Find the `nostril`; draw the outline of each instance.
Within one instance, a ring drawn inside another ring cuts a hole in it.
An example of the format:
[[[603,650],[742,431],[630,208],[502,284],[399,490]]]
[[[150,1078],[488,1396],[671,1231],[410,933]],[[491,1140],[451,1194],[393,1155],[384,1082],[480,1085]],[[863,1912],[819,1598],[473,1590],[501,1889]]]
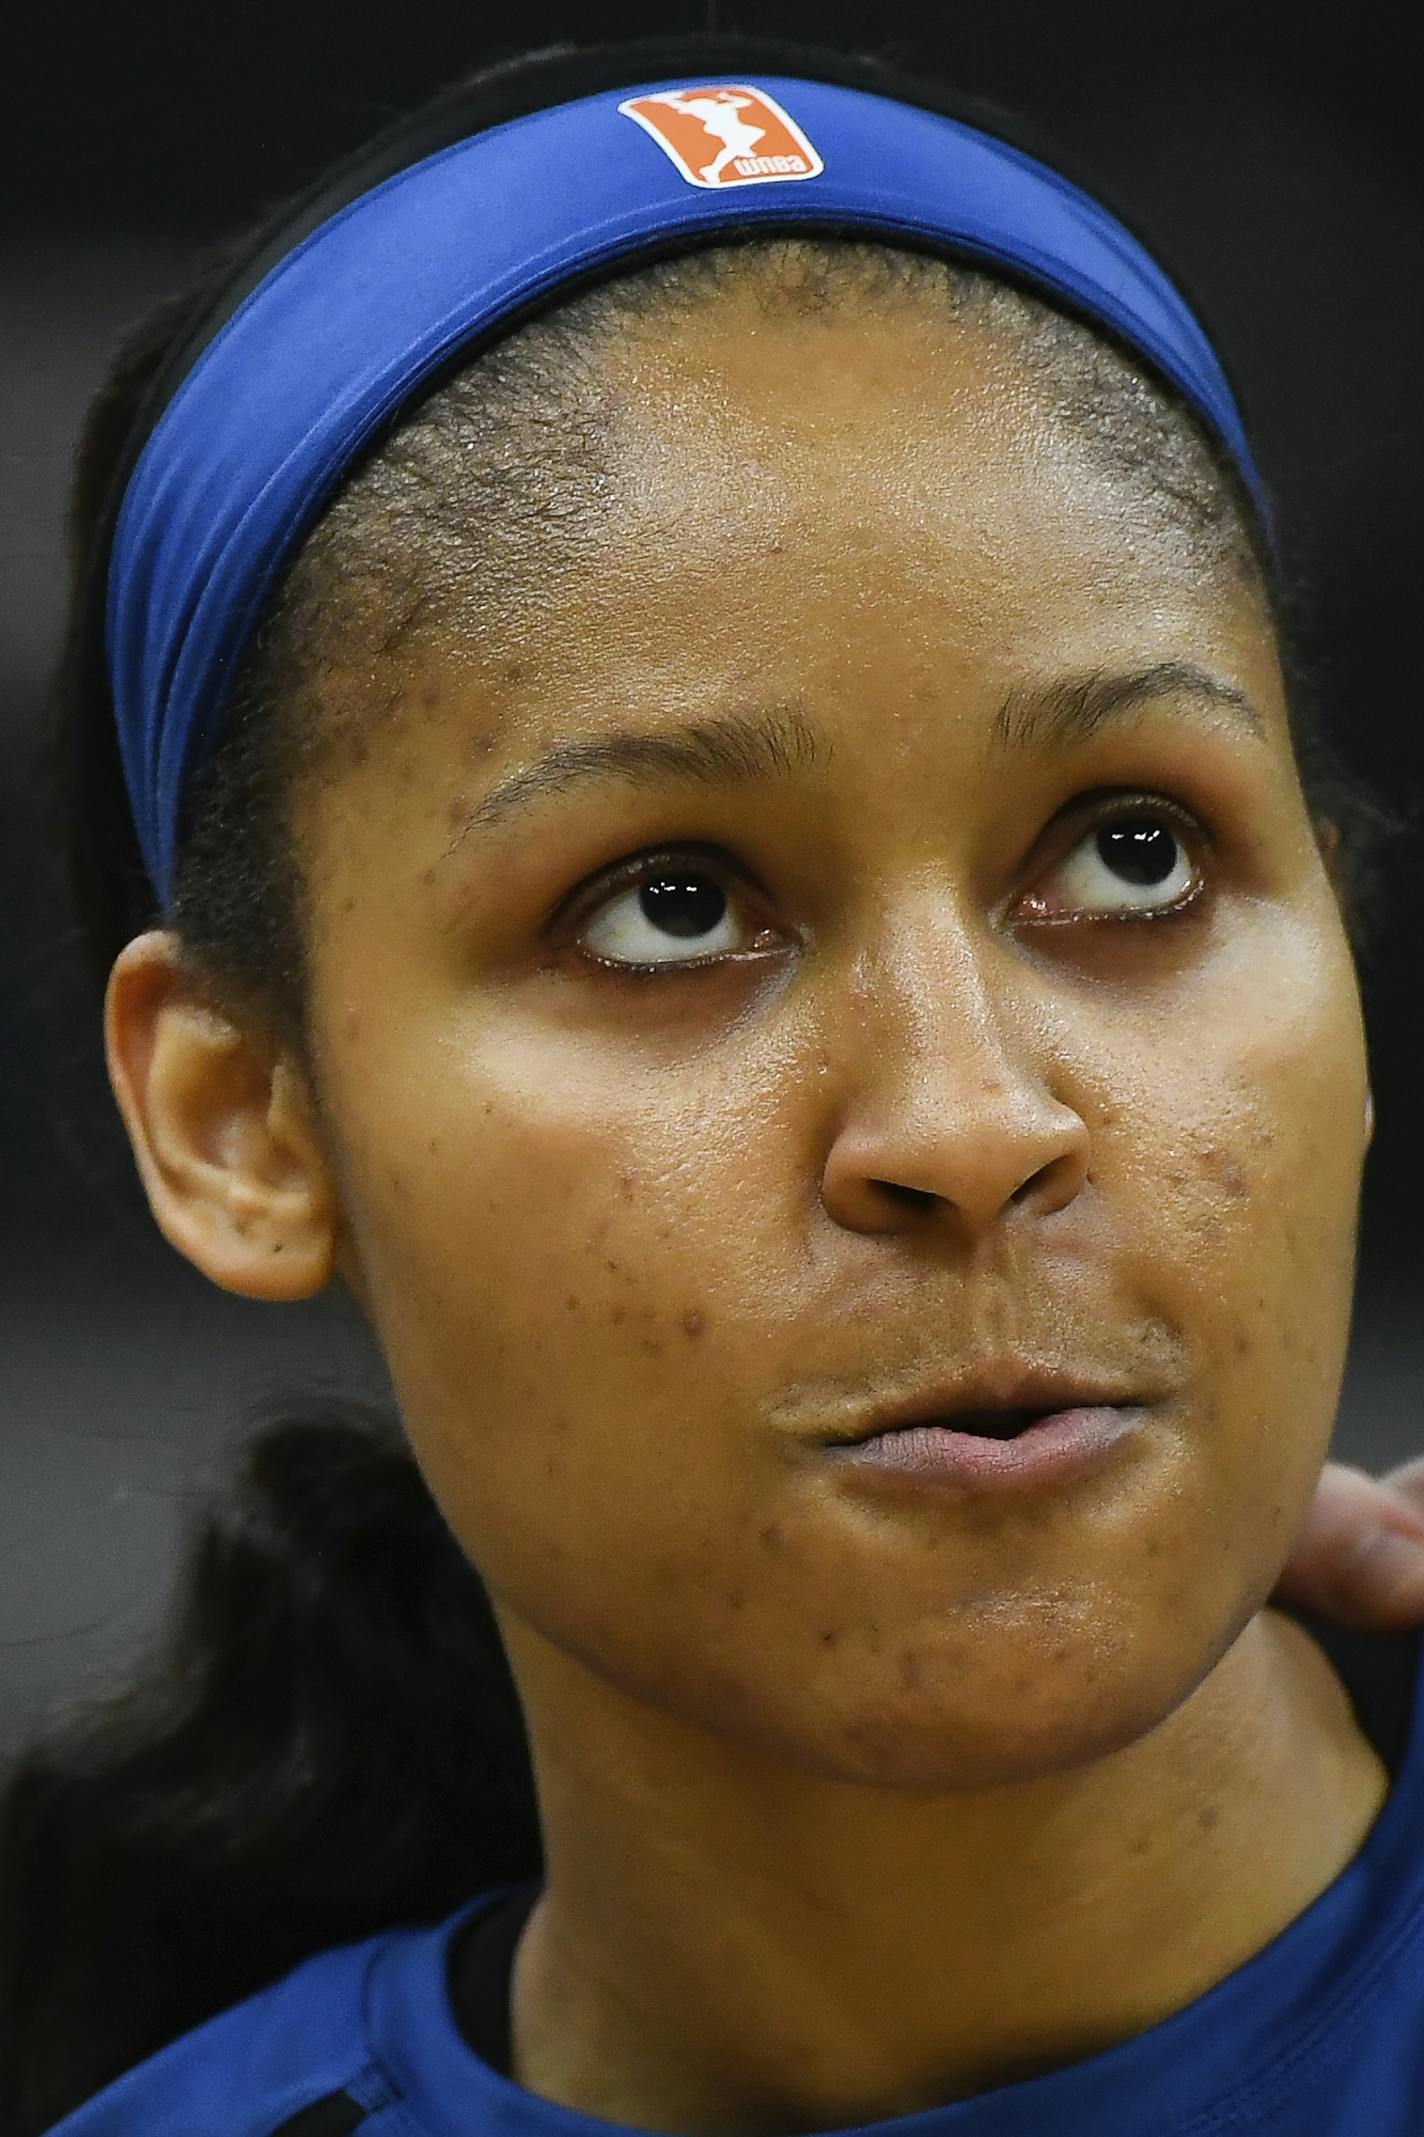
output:
[[[939,1198],[934,1191],[918,1189],[908,1184],[891,1181],[883,1181],[879,1183],[886,1194],[906,1207],[917,1208],[934,1204]]]
[[[1011,1203],[1016,1205],[1022,1202],[1043,1182],[1053,1180],[1059,1161],[1055,1160],[1042,1166],[1029,1175],[1013,1192],[1009,1199]]]

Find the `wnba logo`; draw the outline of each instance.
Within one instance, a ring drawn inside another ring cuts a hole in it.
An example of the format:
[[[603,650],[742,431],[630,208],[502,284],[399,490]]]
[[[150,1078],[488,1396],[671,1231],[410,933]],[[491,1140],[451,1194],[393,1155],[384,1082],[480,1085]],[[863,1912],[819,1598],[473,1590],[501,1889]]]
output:
[[[654,93],[625,100],[616,107],[654,138],[687,182],[700,187],[718,189],[730,186],[814,177],[824,168],[822,159],[791,117],[763,91],[744,85],[718,85]]]

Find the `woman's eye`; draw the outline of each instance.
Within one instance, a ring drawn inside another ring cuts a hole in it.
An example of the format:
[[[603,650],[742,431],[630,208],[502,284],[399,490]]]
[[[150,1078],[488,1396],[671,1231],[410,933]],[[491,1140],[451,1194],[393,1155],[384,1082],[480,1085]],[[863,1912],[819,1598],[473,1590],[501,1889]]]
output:
[[[704,860],[665,855],[650,857],[637,864],[637,876],[597,904],[575,938],[581,947],[606,963],[645,970],[662,965],[674,966],[750,948],[754,929],[740,914],[743,901],[729,885],[727,875]]]
[[[684,968],[779,942],[774,930],[754,927],[732,869],[693,853],[642,856],[627,865],[622,879],[588,907],[572,938],[587,955],[608,967],[644,974]],[[1202,878],[1191,856],[1192,835],[1205,841],[1207,834],[1166,804],[1140,802],[1094,824],[1054,872],[1066,895],[1050,904],[1037,889],[1026,900],[1026,917],[1033,922],[1157,914],[1193,903]]]
[[[1151,915],[1190,899],[1201,878],[1192,858],[1185,822],[1163,804],[1139,805],[1116,814],[1093,825],[1053,874],[1066,888],[1062,900],[1049,903],[1036,891],[1028,901],[1030,919],[1105,917],[1125,913]]]

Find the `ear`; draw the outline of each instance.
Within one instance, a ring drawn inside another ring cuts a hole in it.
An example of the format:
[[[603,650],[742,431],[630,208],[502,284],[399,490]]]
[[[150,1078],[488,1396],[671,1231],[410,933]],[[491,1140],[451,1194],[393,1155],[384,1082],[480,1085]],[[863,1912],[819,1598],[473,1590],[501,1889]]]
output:
[[[197,981],[172,931],[152,930],[128,943],[115,962],[106,989],[104,1025],[108,1073],[155,1220],[168,1241],[220,1288],[257,1299],[285,1301],[320,1293],[329,1280],[340,1220],[336,1189],[321,1142],[305,1079],[295,1064],[274,1054],[270,1042],[231,1019]]]

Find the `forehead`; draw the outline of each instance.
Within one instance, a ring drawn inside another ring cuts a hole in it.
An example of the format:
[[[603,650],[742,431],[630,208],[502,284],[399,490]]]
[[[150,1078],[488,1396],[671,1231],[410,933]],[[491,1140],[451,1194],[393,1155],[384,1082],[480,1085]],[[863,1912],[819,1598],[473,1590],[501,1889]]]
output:
[[[632,309],[592,315],[582,376],[589,414],[608,418],[608,443],[647,446],[693,425],[705,446],[759,439],[764,446],[853,446],[859,434],[874,430],[878,449],[921,446],[959,429],[988,473],[987,448],[1007,462],[1037,457],[1049,442],[1124,476],[1174,428],[1190,438],[1195,420],[1163,421],[1175,393],[1150,389],[1139,366],[1084,322],[1068,318],[1040,296],[975,274],[960,293],[932,278],[858,283],[854,276],[798,280],[794,261],[785,281],[765,265],[686,290],[654,295]],[[1137,450],[1121,448],[1127,431],[1138,433]]]
[[[520,644],[567,648],[575,620],[584,655],[643,659],[700,641],[725,660],[850,660],[876,640],[875,658],[961,655],[970,661],[1053,658],[1066,635],[1109,650],[1115,637],[1247,628],[1274,650],[1269,618],[1219,539],[1198,535],[1192,516],[1174,507],[1148,469],[1124,472],[1133,450],[1122,431],[1105,447],[1102,397],[1066,415],[1064,380],[985,327],[928,302],[769,310],[756,290],[734,283],[712,300],[651,311],[602,343],[582,380],[581,475],[569,483],[565,509],[541,517],[525,580],[539,591],[518,614]]]
[[[1274,630],[1258,590],[1182,532],[1151,483],[1125,483],[1089,428],[1065,420],[1052,376],[998,338],[929,305],[769,308],[736,284],[710,302],[653,309],[590,346],[588,363],[559,362],[558,405],[514,433],[498,486],[472,491],[468,514],[441,485],[459,479],[462,439],[448,433],[393,530],[406,554],[393,557],[426,619],[390,668],[389,710],[425,709],[393,724],[403,749],[422,734],[440,787],[454,769],[461,802],[548,747],[627,728],[668,730],[754,705],[801,705],[849,739],[874,736],[881,763],[890,735],[989,732],[1006,701],[1087,678],[1192,663],[1252,700],[1284,758],[1292,754]],[[384,788],[386,750],[370,766]]]

